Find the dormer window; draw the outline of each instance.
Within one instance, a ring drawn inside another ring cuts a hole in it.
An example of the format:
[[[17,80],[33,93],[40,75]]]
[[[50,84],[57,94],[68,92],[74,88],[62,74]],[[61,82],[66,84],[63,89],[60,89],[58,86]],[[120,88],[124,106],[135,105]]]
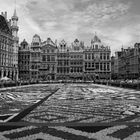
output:
[[[26,45],[24,43],[23,48],[24,50],[26,46]]]
[[[98,45],[95,45],[95,49],[98,49]]]

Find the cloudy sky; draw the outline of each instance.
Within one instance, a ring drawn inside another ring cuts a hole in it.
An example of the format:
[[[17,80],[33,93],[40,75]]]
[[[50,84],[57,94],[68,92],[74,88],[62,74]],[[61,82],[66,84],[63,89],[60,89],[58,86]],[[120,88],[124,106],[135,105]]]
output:
[[[19,19],[19,35],[21,42],[24,38],[30,43],[34,34],[40,35],[42,40],[46,40],[47,37],[51,37],[53,41],[56,39],[59,41],[64,39],[70,44],[76,37],[80,40],[84,41],[86,46],[89,46],[92,38],[94,37],[95,31],[103,43],[110,46],[112,51],[112,54],[123,46],[126,48],[129,46],[133,46],[134,42],[139,42],[140,38],[140,12],[139,8],[140,4],[140,0],[23,0],[17,0],[16,5],[17,12]],[[15,0],[0,0],[0,8],[1,12],[6,11],[8,12],[8,19],[12,16],[15,6]]]

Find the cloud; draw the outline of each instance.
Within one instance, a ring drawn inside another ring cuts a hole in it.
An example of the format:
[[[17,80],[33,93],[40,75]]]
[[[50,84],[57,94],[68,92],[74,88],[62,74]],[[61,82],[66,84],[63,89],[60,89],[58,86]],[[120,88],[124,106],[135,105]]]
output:
[[[140,26],[134,22],[136,18],[138,23],[140,20],[139,15],[136,17],[131,13],[129,13],[133,2],[130,2],[130,0],[89,0],[40,0],[42,1],[36,0],[27,0],[23,1],[19,0],[17,2],[17,8],[19,19],[19,24],[20,28],[19,32],[20,40],[26,38],[31,43],[32,37],[36,33],[40,35],[44,41],[48,36],[53,39],[57,39],[59,40],[64,39],[69,42],[73,41],[75,38],[79,38],[81,40],[85,41],[85,45],[90,45],[90,42],[93,37],[94,32],[96,31],[100,38],[106,43],[110,45],[113,52],[119,45],[123,44],[127,45],[134,42],[135,38],[138,38],[138,33],[136,33]],[[7,6],[8,10],[7,10],[9,14],[13,13],[14,2],[11,2],[11,0],[4,0],[0,6],[1,9],[3,9]],[[135,27],[132,29],[133,25]],[[132,20],[133,17],[133,22]]]

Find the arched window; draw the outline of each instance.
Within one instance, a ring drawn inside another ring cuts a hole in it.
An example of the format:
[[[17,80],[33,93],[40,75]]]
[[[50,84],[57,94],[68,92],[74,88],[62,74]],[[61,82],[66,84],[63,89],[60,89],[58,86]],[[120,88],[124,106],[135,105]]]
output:
[[[95,49],[98,49],[98,45],[95,45]]]

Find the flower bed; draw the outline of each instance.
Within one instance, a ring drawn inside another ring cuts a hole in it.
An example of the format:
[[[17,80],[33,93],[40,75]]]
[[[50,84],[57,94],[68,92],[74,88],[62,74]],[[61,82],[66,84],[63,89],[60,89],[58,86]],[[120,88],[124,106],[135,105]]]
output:
[[[121,119],[126,116],[132,114],[122,114],[122,112],[124,112],[128,110],[129,106],[126,105],[131,104],[139,104],[139,96],[140,95],[127,92],[129,93],[123,93],[121,90],[111,89],[101,87],[96,88],[96,86],[92,85],[80,85],[74,84],[76,85],[70,85],[62,88],[57,92],[41,105],[37,107],[37,108],[24,118],[25,121],[40,122],[96,122],[101,121],[99,122],[106,121],[104,122],[116,121]]]
[[[90,85],[83,84],[79,85],[80,84],[73,84],[75,85],[70,84],[63,87],[59,90],[52,96],[42,104],[39,106],[24,118],[22,119],[25,121],[42,123],[51,122],[77,122],[81,123],[106,122],[118,122],[116,121],[125,122],[138,122],[140,117],[139,113],[140,109],[139,104],[140,94],[139,96],[139,91],[129,90],[127,89],[123,90],[120,88],[111,88],[103,86],[99,86],[97,87],[92,84]],[[27,139],[43,139],[44,136],[47,139],[77,139],[86,140],[91,139],[103,140],[101,139],[108,140],[117,140],[123,138],[129,139],[133,139],[139,134],[135,132],[138,130],[139,132],[139,128],[134,128],[134,134],[129,134],[128,130],[129,130],[128,126],[115,126],[110,128],[100,127],[93,127],[90,133],[85,130],[80,131],[73,128],[61,127],[36,127],[32,128],[28,127],[23,128],[0,133],[3,137],[11,139],[20,139],[18,140]],[[24,99],[29,99],[29,102],[25,102],[27,104],[35,101],[31,99],[33,98],[40,100],[39,99],[43,97],[46,93],[47,87],[43,86],[41,87],[37,87],[34,89],[39,91],[32,91],[32,88],[28,88],[23,91],[23,89],[18,89],[14,95],[14,90],[9,92],[12,93],[3,98],[12,97],[8,100],[10,104],[12,101],[21,97],[20,93],[22,94],[26,93],[30,93],[21,98]],[[33,97],[28,98],[31,94]],[[36,95],[41,94],[37,98]],[[98,132],[94,133],[96,129]],[[51,89],[55,88],[51,86]],[[129,113],[133,111],[133,114]],[[30,90],[32,92],[27,92]],[[136,137],[139,138],[139,136]]]
[[[23,110],[33,104],[36,103],[46,96],[50,94],[50,91],[54,90],[57,87],[49,85],[45,85],[41,86],[39,85],[35,85],[37,86],[22,87],[7,89],[3,89],[5,90],[0,91],[0,114],[10,113],[12,114],[21,112]]]

